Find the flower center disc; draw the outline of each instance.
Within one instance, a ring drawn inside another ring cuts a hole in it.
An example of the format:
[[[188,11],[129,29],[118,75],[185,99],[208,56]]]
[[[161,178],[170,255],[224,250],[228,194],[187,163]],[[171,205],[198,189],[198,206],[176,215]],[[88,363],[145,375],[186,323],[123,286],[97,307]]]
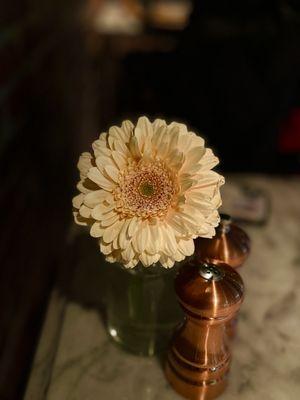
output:
[[[142,195],[148,197],[152,197],[155,193],[155,189],[152,183],[145,181],[147,182],[142,182],[139,187],[139,191],[141,194]]]
[[[118,202],[118,211],[125,216],[136,216],[144,218],[153,217],[161,217],[166,214],[173,201],[175,195],[178,191],[177,179],[173,172],[169,169],[161,161],[147,162],[143,161],[131,166],[124,171],[120,180],[120,185],[118,191],[114,193]]]

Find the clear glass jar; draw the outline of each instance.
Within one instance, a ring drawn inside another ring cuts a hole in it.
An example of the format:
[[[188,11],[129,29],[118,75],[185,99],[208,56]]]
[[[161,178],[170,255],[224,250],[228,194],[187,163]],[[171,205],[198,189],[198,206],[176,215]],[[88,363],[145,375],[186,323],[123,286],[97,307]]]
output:
[[[146,268],[141,265],[137,265],[134,269],[126,269],[118,264],[112,264],[108,267],[107,282],[107,328],[111,338],[127,350],[138,355],[151,356],[165,350],[175,327],[183,318],[183,314],[178,304],[174,290],[174,278],[177,268],[175,265],[172,269],[165,269],[159,263]]]

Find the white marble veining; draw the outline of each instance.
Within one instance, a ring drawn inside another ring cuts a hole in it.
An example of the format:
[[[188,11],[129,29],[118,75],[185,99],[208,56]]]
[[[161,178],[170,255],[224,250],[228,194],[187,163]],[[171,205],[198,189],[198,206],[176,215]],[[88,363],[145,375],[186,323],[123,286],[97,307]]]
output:
[[[265,189],[271,197],[272,210],[269,222],[263,227],[251,226],[246,229],[252,240],[252,252],[241,272],[246,285],[246,297],[240,314],[238,337],[234,341],[233,358],[229,386],[219,400],[296,400],[300,398],[300,209],[300,182],[298,178],[280,178],[248,177],[247,181]],[[52,350],[49,345],[55,335],[51,335],[44,329],[38,354],[44,354],[42,360],[35,361],[25,400],[176,400],[181,398],[169,387],[164,377],[160,362],[155,358],[145,358],[129,355],[111,343],[106,334],[98,311],[92,305],[88,306],[75,299],[67,301],[53,364],[45,355]],[[44,359],[44,376],[39,374]]]

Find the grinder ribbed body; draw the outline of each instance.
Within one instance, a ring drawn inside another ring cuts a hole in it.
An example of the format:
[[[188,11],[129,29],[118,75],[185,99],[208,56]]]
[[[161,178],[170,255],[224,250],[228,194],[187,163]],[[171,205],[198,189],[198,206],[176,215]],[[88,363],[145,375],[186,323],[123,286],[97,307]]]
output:
[[[179,302],[185,313],[186,317],[184,323],[178,328],[173,337],[168,354],[165,372],[167,378],[176,391],[184,397],[193,400],[202,400],[213,399],[225,390],[230,363],[231,354],[228,346],[225,325],[239,310],[243,297],[244,288],[242,280],[238,273],[225,263],[220,265],[189,263],[181,268],[175,280],[175,288]]]

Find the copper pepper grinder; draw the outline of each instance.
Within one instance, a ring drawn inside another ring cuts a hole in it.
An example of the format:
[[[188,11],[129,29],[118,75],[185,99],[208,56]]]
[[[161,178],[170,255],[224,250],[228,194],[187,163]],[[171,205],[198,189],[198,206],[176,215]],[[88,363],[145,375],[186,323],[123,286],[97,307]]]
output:
[[[212,262],[216,264],[225,263],[234,268],[240,267],[246,260],[250,252],[250,239],[245,231],[232,222],[231,217],[226,214],[220,214],[221,219],[219,225],[216,229],[216,234],[212,239],[202,238],[197,238],[195,241],[195,256],[197,261]]]
[[[198,262],[211,262],[216,264],[225,263],[234,268],[238,268],[241,267],[249,255],[250,251],[250,238],[242,229],[232,222],[231,217],[226,214],[220,214],[221,219],[219,225],[216,229],[216,234],[212,239],[202,238],[197,238],[195,241],[195,256]],[[233,318],[227,325],[227,334],[231,339],[235,338],[237,326],[237,318]]]
[[[238,311],[242,302],[244,288],[242,280],[239,274],[229,266],[225,264],[216,265],[203,263],[188,263],[181,268],[175,280],[175,290],[180,304],[186,315],[185,321],[175,332],[169,349],[165,371],[167,379],[176,391],[184,397],[191,400],[208,400],[214,398],[223,392],[226,386],[231,356],[227,341],[225,325]]]

